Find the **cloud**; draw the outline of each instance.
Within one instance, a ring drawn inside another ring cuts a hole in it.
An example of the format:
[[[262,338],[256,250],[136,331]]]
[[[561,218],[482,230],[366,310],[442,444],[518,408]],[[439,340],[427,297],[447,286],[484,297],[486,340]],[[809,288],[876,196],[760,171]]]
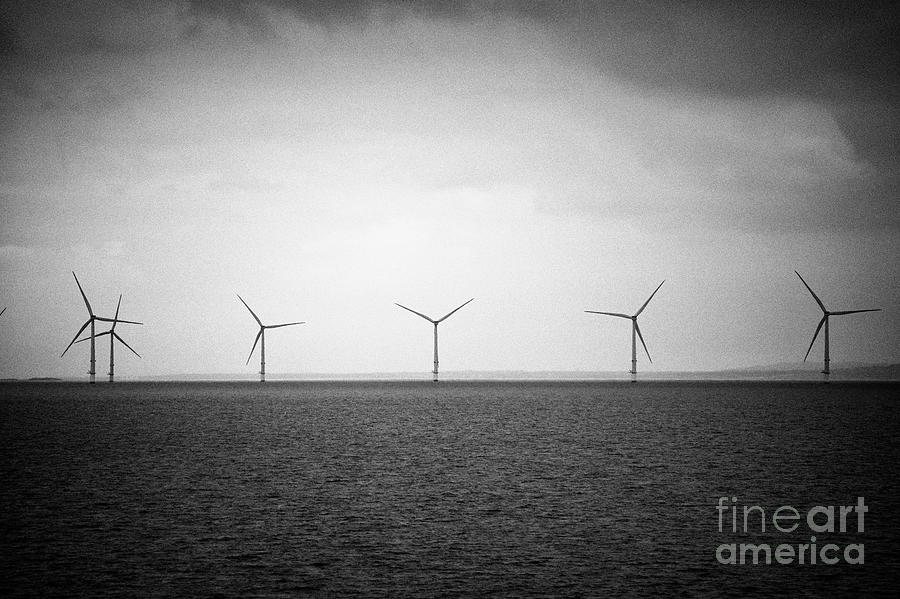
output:
[[[38,254],[38,249],[34,247],[8,244],[0,246],[0,264],[3,264],[6,269],[14,269],[22,268]]]
[[[115,196],[151,201],[155,194],[166,194],[164,205],[195,203],[214,214],[232,214],[233,195],[276,203],[300,196],[317,213],[372,213],[373,198],[393,197],[388,206],[401,205],[413,193],[438,199],[435,190],[465,187],[482,191],[517,188],[544,213],[635,220],[654,218],[676,223],[751,229],[896,227],[897,166],[890,156],[892,130],[856,113],[851,135],[833,96],[806,80],[793,84],[789,71],[826,72],[812,54],[814,38],[829,33],[840,15],[816,16],[763,3],[724,9],[704,3],[665,9],[656,5],[604,3],[272,2],[125,4],[110,10],[104,2],[48,18],[61,29],[53,40],[29,12],[14,20],[34,53],[42,40],[70,54],[63,65],[47,60],[26,79],[45,115],[21,107],[8,126],[27,142],[9,171],[18,178],[17,199],[38,189],[42,198],[54,193],[39,185],[43,169],[27,164],[29,143],[36,157],[66,156],[72,206],[113,206]],[[888,69],[877,51],[870,70],[841,61],[834,72],[874,82],[871,70]],[[876,31],[874,7],[849,20],[854,37]],[[885,109],[876,115],[892,119],[890,96],[851,100]],[[866,148],[883,148],[879,162],[858,148],[864,135]],[[180,207],[165,214],[194,214],[195,209]],[[793,31],[802,21],[810,30]]]
[[[897,227],[900,221],[895,205],[896,180],[881,174],[859,157],[828,110],[811,102],[763,100],[715,101],[689,97],[673,98],[631,97],[624,92],[605,116],[620,125],[606,126],[602,122],[576,131],[562,130],[553,142],[555,161],[541,165],[536,158],[533,169],[542,188],[539,202],[543,210],[603,217],[665,220],[669,226],[690,225],[779,230]]]
[[[857,153],[880,165],[897,165],[900,128],[900,9],[895,2],[869,2],[862,5],[837,3],[821,4],[770,2],[696,2],[681,4],[622,2],[579,2],[521,1],[457,2],[452,0],[415,2],[378,0],[338,2],[273,0],[270,5],[290,10],[304,20],[328,24],[342,23],[371,24],[373,20],[409,17],[494,23],[498,19],[521,19],[556,32],[569,41],[569,48],[600,70],[645,88],[733,98],[779,97],[818,102],[830,109]],[[257,11],[242,3],[200,3],[204,10],[242,20],[256,30],[266,28]]]
[[[21,51],[18,36],[15,32],[10,29],[6,23],[0,21],[0,57],[4,57],[6,59],[19,55]]]
[[[594,14],[566,26],[574,28],[578,50],[600,68],[649,89],[677,90],[714,97],[749,98],[776,97],[821,103],[832,112],[857,153],[872,161],[896,163],[900,126],[900,33],[897,4],[869,3],[865,5],[764,3],[694,3],[675,6],[660,4],[630,4],[626,10],[616,4],[598,3]]]

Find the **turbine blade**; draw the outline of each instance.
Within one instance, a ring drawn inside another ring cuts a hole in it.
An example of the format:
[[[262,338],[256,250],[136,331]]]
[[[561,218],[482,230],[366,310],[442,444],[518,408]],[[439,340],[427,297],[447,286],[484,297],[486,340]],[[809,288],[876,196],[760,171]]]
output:
[[[635,329],[649,360],[652,364],[652,358],[651,358],[640,329],[638,324],[636,320],[634,320]]]
[[[241,297],[238,293],[237,296],[240,300],[245,306],[260,326],[264,325],[258,317]]]
[[[89,312],[89,316],[93,316],[92,309],[84,291],[73,270],[72,272],[73,276],[75,279],[84,301]]]
[[[615,313],[605,312],[599,311],[585,310],[586,313],[599,314],[604,315],[608,315],[618,317],[625,318],[630,320],[632,317],[628,315],[619,313]]]
[[[821,329],[828,317],[826,313],[819,322],[807,352],[804,358],[804,362],[805,362]]]
[[[144,323],[139,322],[123,320],[119,319],[111,319],[103,317],[96,317],[95,315],[94,319],[99,321],[117,323],[123,323],[130,324],[141,325]]]
[[[465,302],[461,305],[444,316],[435,322],[439,323],[448,318],[457,311],[475,299],[476,298],[471,298],[471,299]]]
[[[425,315],[412,309],[395,302],[395,305],[413,313],[427,320],[432,323],[436,324],[436,321]]]
[[[122,295],[120,294],[114,318],[114,322],[113,322],[111,330],[115,330],[114,329],[118,321],[118,314],[119,314],[122,297]]]
[[[111,334],[112,331],[105,331],[105,332],[93,335],[95,339],[103,336]],[[75,343],[79,343],[90,340],[92,338],[89,336],[84,338],[76,340]]]
[[[830,315],[844,315],[858,313],[866,312],[881,311],[881,309],[865,309],[861,310],[857,310],[843,311],[831,312]]]
[[[253,346],[249,355],[246,363],[249,364],[250,358],[252,358],[253,353],[258,342],[263,332],[263,328],[261,327],[255,339]]]
[[[76,334],[73,339],[61,355],[62,358],[67,351],[76,341],[80,335],[91,323],[91,318],[84,323]]]
[[[276,328],[289,326],[305,324],[305,322],[293,322],[291,323],[287,323],[272,325],[265,325],[264,328]]]
[[[635,317],[639,315],[646,307],[660,288],[664,284],[665,280],[656,288],[656,289],[646,301],[635,314]]]
[[[822,302],[819,298],[806,282],[800,274],[795,269],[795,272],[800,279],[811,294],[823,312],[827,312],[827,310]]]
[[[116,339],[124,345],[130,350],[137,356],[141,359],[141,356],[117,334],[111,331],[110,332],[114,337]]]
[[[0,315],[2,315],[5,311],[7,308],[8,307],[4,307],[1,311],[0,309]]]

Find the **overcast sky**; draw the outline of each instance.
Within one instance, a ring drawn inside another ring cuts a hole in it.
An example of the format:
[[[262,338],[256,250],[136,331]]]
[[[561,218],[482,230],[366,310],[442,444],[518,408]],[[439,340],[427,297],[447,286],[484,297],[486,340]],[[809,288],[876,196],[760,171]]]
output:
[[[144,358],[117,350],[118,374],[256,373],[259,357],[244,365],[257,329],[236,292],[267,322],[308,321],[266,334],[269,373],[423,371],[431,369],[431,326],[392,302],[438,317],[473,296],[476,300],[441,325],[441,370],[622,370],[630,368],[629,322],[585,313],[585,309],[633,313],[663,279],[667,280],[639,321],[654,362],[641,358],[640,370],[716,369],[802,360],[821,313],[793,271],[798,269],[831,310],[881,307],[885,311],[832,319],[832,360],[900,363],[900,211],[897,206],[900,171],[900,41],[892,3],[774,3],[273,1],[262,2],[147,2],[5,3],[0,10],[0,309],[0,377],[83,376],[89,362],[85,343],[58,357],[87,316],[71,272],[76,271],[98,315],[111,316],[122,292],[122,317],[147,323],[117,330]],[[109,347],[98,350],[98,375],[105,374]],[[810,357],[821,362],[821,339]]]

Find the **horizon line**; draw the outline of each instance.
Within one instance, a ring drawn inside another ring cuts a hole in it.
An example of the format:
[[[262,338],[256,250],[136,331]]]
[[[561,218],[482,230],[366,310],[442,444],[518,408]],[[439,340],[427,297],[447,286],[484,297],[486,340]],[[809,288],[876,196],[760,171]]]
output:
[[[776,380],[794,377],[817,377],[820,373],[816,367],[799,362],[712,370],[657,370],[644,372],[647,378],[655,381],[670,380],[760,380],[766,377]],[[492,380],[497,381],[535,380],[554,381],[629,381],[629,371],[616,370],[477,370],[447,370],[448,378],[458,381]],[[419,371],[386,371],[380,372],[299,372],[267,373],[274,381],[428,381],[430,373],[423,373]],[[176,373],[121,377],[123,381],[141,382],[164,381],[255,381],[255,373],[230,372],[226,373]],[[839,368],[850,374],[859,375],[859,371],[874,371],[900,369],[900,362],[867,363],[849,362]],[[33,380],[78,381],[83,380],[78,376],[45,376],[3,377],[0,381],[26,381]],[[831,373],[840,376],[841,372]],[[893,380],[881,378],[877,380]]]

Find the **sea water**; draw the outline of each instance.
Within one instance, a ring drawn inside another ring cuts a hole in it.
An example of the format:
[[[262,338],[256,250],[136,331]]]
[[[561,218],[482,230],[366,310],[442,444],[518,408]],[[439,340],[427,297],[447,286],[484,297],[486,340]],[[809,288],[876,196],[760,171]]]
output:
[[[209,383],[0,383],[0,541],[2,545],[0,592],[3,596],[160,596],[289,597],[298,596],[475,597],[771,595],[810,596],[892,596],[900,559],[898,479],[900,464],[898,385],[886,384],[746,383],[410,382]],[[716,548],[731,543],[810,544],[811,534],[823,545],[864,545],[864,563],[721,563]],[[814,506],[852,506],[862,497],[867,508],[862,532],[853,511],[843,532],[813,534],[802,516]],[[773,529],[771,515],[780,506],[793,506],[802,517],[791,534]],[[758,506],[744,532],[742,506]],[[760,510],[769,518],[765,533],[760,529]]]

